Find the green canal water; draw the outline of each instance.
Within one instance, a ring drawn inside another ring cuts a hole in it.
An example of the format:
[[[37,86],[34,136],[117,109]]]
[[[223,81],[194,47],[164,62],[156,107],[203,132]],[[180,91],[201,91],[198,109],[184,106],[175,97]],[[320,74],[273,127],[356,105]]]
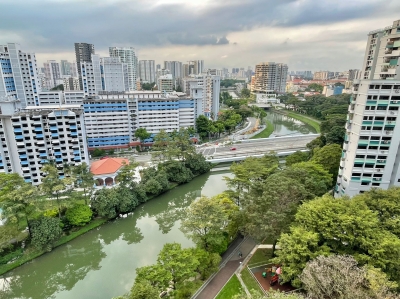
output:
[[[274,130],[270,137],[274,137],[294,135],[300,135],[313,134],[317,133],[315,129],[311,126],[300,121],[292,118],[285,115],[269,111],[267,113],[266,119],[272,123],[274,127]]]
[[[203,195],[212,196],[220,193],[227,188],[222,176],[232,176],[227,172],[213,172],[198,177],[188,184],[182,185],[156,198],[141,206],[131,215],[108,223],[75,239],[32,261],[4,275],[0,282],[0,299],[7,299],[11,298],[36,299],[52,298],[57,299],[104,299],[108,299],[128,292],[133,284],[136,273],[136,268],[155,263],[158,253],[166,242],[180,242],[185,248],[193,245],[191,241],[187,239],[179,229],[182,210],[189,205],[196,198]]]

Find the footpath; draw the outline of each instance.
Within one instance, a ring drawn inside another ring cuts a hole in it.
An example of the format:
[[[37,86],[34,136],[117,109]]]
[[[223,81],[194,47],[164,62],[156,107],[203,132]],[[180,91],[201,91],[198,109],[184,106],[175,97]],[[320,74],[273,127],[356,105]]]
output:
[[[248,237],[244,238],[239,237],[234,241],[228,249],[223,255],[219,271],[210,278],[199,290],[191,299],[210,299],[214,298],[232,276],[241,264],[250,253],[256,244],[253,239]]]

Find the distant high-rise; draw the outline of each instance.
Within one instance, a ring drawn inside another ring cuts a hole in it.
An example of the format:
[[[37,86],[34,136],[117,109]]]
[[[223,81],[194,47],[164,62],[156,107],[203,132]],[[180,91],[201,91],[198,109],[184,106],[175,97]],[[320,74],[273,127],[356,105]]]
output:
[[[20,48],[20,45],[15,43],[10,43],[6,45],[0,45],[0,98],[4,97],[12,97],[20,100],[22,109],[28,106],[34,106],[39,104],[38,98],[38,94],[41,90],[41,85],[38,76],[35,54],[23,52]]]
[[[202,73],[204,69],[204,60],[195,60],[193,61],[189,61],[189,75],[197,75]]]
[[[135,51],[135,49],[131,47],[110,47],[109,50],[110,57],[120,57],[121,62],[126,64],[127,65],[128,75],[128,81],[129,91],[132,91],[136,90],[137,71],[138,71],[137,67],[138,63],[137,57]]]
[[[172,75],[175,79],[178,79],[182,77],[182,62],[176,61],[164,61],[164,69],[169,69]]]
[[[75,52],[78,75],[80,83],[81,90],[83,90],[82,78],[81,69],[81,64],[84,62],[91,62],[92,55],[95,54],[94,44],[82,43],[75,43]]]
[[[155,61],[153,60],[140,60],[139,63],[139,77],[143,83],[152,83],[156,81],[155,76],[156,71],[155,68]]]
[[[60,63],[54,60],[48,60],[48,61],[44,63],[45,75],[45,76],[47,83],[46,88],[49,89],[53,88],[58,85],[60,80],[61,80],[61,70]]]
[[[285,92],[288,69],[288,65],[281,63],[270,62],[261,63],[256,65],[255,72],[255,80],[254,84],[253,91],[261,93],[265,93],[268,91],[273,91],[282,93]]]
[[[353,196],[374,188],[387,189],[392,186],[400,186],[400,91],[400,20],[395,20],[392,25],[385,28],[372,31],[368,34],[368,38],[362,71],[360,80],[354,79],[353,92],[350,101],[347,120],[343,148],[335,192],[336,197],[344,195]]]
[[[99,55],[92,54],[90,63],[86,61],[81,63],[80,68],[82,84],[85,96],[90,96],[98,94],[99,92],[103,90],[102,85],[100,59]]]
[[[127,65],[121,62],[119,57],[104,57],[100,59],[101,69],[101,75],[102,89],[105,91],[115,91],[120,92],[129,91],[128,80],[128,74]]]

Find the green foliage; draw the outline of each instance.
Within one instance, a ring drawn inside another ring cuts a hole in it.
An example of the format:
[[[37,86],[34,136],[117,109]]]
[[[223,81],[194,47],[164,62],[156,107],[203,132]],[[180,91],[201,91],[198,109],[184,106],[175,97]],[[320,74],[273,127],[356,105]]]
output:
[[[135,132],[135,137],[141,139],[139,140],[143,143],[144,140],[150,138],[151,134],[147,132],[146,128],[138,128]]]
[[[153,90],[153,89],[156,84],[155,82],[151,83],[142,83],[141,86],[142,90]]]
[[[109,219],[112,219],[118,216],[117,212],[118,198],[118,194],[116,188],[107,189],[109,188],[104,188],[95,192],[94,196],[91,199],[91,208],[95,215]]]
[[[144,185],[144,189],[147,195],[157,195],[161,193],[163,189],[162,190],[162,185],[154,178],[150,178]]]
[[[170,282],[172,278],[172,274],[159,264],[154,265],[146,266],[138,268],[136,270],[137,275],[135,280],[135,284],[139,283],[143,281],[149,282],[153,288],[157,289],[159,293],[164,290],[169,286],[169,282]]]
[[[92,212],[88,205],[77,204],[67,210],[66,214],[66,218],[69,223],[74,226],[83,226],[91,221],[92,217]]]
[[[50,89],[52,91],[60,90],[63,91],[64,89],[64,88],[63,84],[60,84]]]
[[[329,196],[324,196],[303,204],[297,212],[295,225],[292,229],[290,234],[281,235],[280,243],[281,249],[278,253],[277,262],[284,264],[283,277],[287,280],[293,280],[298,286],[299,282],[297,278],[308,261],[322,253],[333,253],[353,256],[362,265],[366,264],[382,269],[390,279],[398,281],[398,273],[400,269],[400,262],[398,258],[400,251],[400,239],[381,224],[376,212],[372,211],[361,199],[351,200],[344,198],[335,199]],[[301,240],[303,238],[310,241],[307,243]]]
[[[0,226],[0,253],[12,247],[10,240],[15,239],[17,238],[20,233],[20,232],[16,227],[15,225],[9,225],[8,224]]]
[[[198,153],[197,153],[188,157],[185,161],[185,167],[186,167],[191,170],[194,175],[199,175],[205,173],[207,173],[211,168],[211,163],[207,162],[205,158],[202,154]]]
[[[324,147],[326,144],[326,137],[323,135],[321,135],[307,144],[306,143],[306,147],[310,150],[311,154],[311,156],[314,152],[314,150]]]
[[[159,298],[159,292],[147,281],[141,281],[139,282],[134,284],[131,290],[130,294],[128,298],[131,299],[150,299]]]
[[[236,83],[245,83],[245,81],[243,80],[229,79],[225,79],[220,81],[220,86],[223,87],[227,88],[232,86]]]
[[[196,120],[196,127],[198,134],[199,132],[200,137],[204,137],[203,138],[208,136],[208,133],[211,125],[211,121],[205,116],[204,115],[200,115]]]
[[[298,163],[308,161],[309,157],[309,154],[306,152],[296,151],[295,153],[291,154],[290,155],[286,157],[286,166],[290,166],[296,163]]]
[[[84,193],[85,203],[88,204],[89,200],[89,198],[93,193],[95,181],[88,165],[84,162],[82,164],[75,166],[74,167],[72,171],[73,171],[75,178],[75,184],[79,187],[84,189]]]
[[[320,93],[322,92],[324,87],[322,85],[315,83],[311,83],[313,84],[309,84],[307,89],[311,90],[309,91],[313,90],[317,92],[321,92]]]
[[[344,138],[346,131],[344,127],[334,126],[336,127],[331,128],[331,129],[326,135],[326,140],[327,144],[335,144],[342,145],[344,141]]]
[[[246,88],[243,88],[240,93],[240,96],[243,98],[249,98],[251,94],[250,90]]]
[[[178,283],[176,287],[176,289],[173,293],[174,299],[190,299],[194,293],[198,290],[201,285],[201,281],[185,281],[182,283]]]
[[[18,249],[7,254],[3,256],[0,256],[0,265],[3,265],[8,263],[12,261],[17,259],[23,255],[23,251],[22,248],[18,248]]]
[[[91,154],[92,157],[101,157],[106,155],[106,151],[102,149],[96,149],[98,148],[94,149],[92,153]]]
[[[157,261],[157,263],[170,272],[172,276],[172,280],[174,284],[178,283],[195,276],[195,272],[199,265],[199,262],[193,254],[191,249],[182,249],[180,244],[176,243],[167,243],[160,252]]]
[[[314,149],[313,154],[311,161],[316,163],[322,165],[324,169],[328,171],[332,176],[333,180],[332,185],[336,182],[340,161],[342,153],[342,149],[340,145],[336,144],[329,144],[319,149]]]
[[[224,235],[223,232],[227,225],[228,215],[224,210],[220,203],[212,198],[202,197],[195,201],[186,209],[184,218],[181,224],[181,229],[189,239],[190,238],[198,247],[210,252],[212,245],[222,243],[224,239]]]
[[[54,244],[61,236],[62,232],[59,219],[46,217],[42,217],[37,220],[30,221],[31,235],[31,241],[32,245],[38,249],[45,249],[50,250],[53,248]]]
[[[214,273],[218,271],[221,260],[221,256],[217,253],[208,252],[204,250],[198,248],[194,248],[193,250],[192,248],[193,254],[193,256],[195,256],[199,262],[198,268],[195,270],[201,275],[201,279],[204,280],[211,276]]]
[[[168,176],[168,180],[172,182],[175,182],[179,184],[186,183],[192,180],[193,178],[193,174],[189,168],[186,168],[184,163],[183,162],[175,161],[170,161],[169,163],[164,166],[166,172]]]

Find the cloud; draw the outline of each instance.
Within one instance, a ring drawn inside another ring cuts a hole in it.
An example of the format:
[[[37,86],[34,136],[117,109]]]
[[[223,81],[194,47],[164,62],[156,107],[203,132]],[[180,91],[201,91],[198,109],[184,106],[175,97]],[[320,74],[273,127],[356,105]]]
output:
[[[159,0],[104,0],[100,1],[86,0],[29,0],[2,0],[0,15],[0,44],[11,42],[19,42],[24,50],[36,52],[41,59],[45,57],[49,59],[68,53],[73,58],[73,42],[86,42],[95,44],[96,52],[107,54],[108,46],[133,46],[139,50],[139,55],[148,59],[151,52],[155,59],[164,59],[166,50],[174,49],[174,57],[184,57],[189,53],[196,53],[209,61],[208,66],[218,66],[220,57],[229,49],[229,62],[233,67],[245,59],[250,61],[244,65],[251,65],[254,60],[292,60],[292,57],[303,54],[306,58],[310,52],[331,52],[339,43],[341,48],[353,47],[349,52],[342,51],[325,62],[336,61],[333,65],[343,65],[354,62],[354,54],[363,55],[358,44],[356,53],[353,42],[363,42],[365,48],[366,33],[370,30],[386,26],[396,19],[400,10],[400,1],[387,1],[384,6],[380,0],[357,0],[332,2],[327,0],[229,0],[197,1]],[[318,62],[309,57],[307,61],[301,64],[317,69],[322,68],[322,60]],[[312,43],[303,43],[311,37]],[[305,53],[299,53],[299,48],[304,49]]]

